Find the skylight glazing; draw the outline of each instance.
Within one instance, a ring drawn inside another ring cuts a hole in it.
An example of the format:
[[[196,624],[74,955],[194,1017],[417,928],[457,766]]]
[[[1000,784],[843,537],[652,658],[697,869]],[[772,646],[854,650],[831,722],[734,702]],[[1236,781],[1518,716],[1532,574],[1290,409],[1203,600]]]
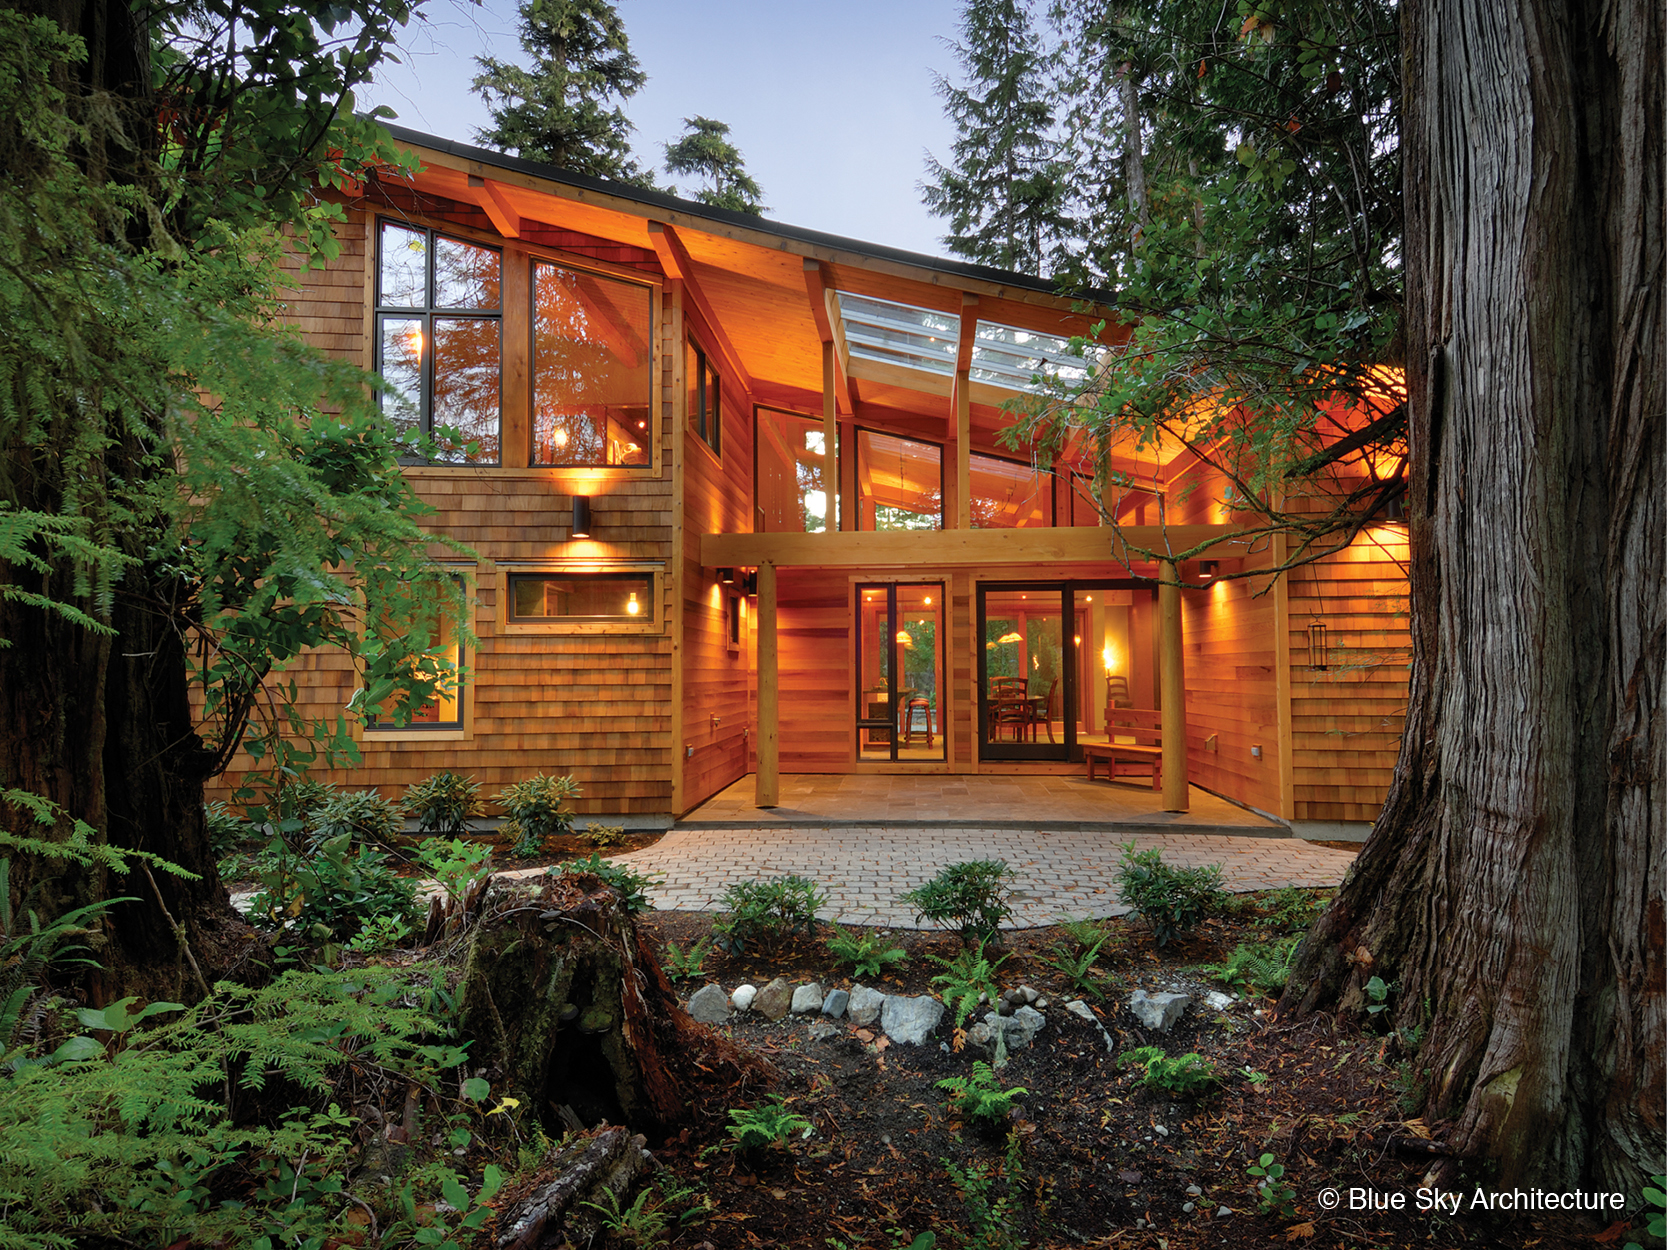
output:
[[[960,325],[959,316],[839,291],[838,298],[848,349],[852,355],[890,364],[948,376],[954,373]]]
[[[977,322],[969,378],[1012,390],[1031,392],[1038,390],[1033,379],[1038,375],[1069,384],[1085,381],[1093,363],[1097,361],[1100,349],[1090,346],[1083,356],[1070,352],[1070,339],[981,320]]]

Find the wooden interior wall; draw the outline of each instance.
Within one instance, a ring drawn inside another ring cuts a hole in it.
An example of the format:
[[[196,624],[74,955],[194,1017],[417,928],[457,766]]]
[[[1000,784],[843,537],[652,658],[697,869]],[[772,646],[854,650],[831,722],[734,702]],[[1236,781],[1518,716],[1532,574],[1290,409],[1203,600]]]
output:
[[[579,813],[665,813],[671,809],[671,605],[676,578],[661,572],[658,633],[544,634],[502,632],[495,561],[666,562],[670,551],[670,376],[661,371],[662,469],[658,476],[604,470],[421,468],[409,470],[418,495],[437,510],[424,524],[473,548],[482,562],[464,563],[441,547],[433,551],[475,579],[478,601],[473,627],[481,641],[466,662],[473,671],[464,696],[467,731],[406,735],[396,740],[365,734],[362,767],[314,775],[354,789],[374,787],[396,800],[406,786],[445,768],[474,777],[486,793],[538,773],[575,776],[583,789]],[[338,230],[342,255],[325,270],[301,272],[302,286],[287,294],[288,314],[313,343],[364,364],[369,247],[366,214],[355,210]],[[293,668],[302,715],[334,718],[353,694],[356,682],[344,653],[321,651],[303,656]],[[594,496],[592,541],[570,541],[571,501],[575,492]],[[211,797],[225,797],[253,762],[241,753],[228,777],[212,788]],[[661,363],[665,366],[668,302],[661,301]]]
[[[748,532],[753,528],[753,406],[734,377],[721,378],[722,411],[721,458],[684,423],[677,436],[683,438],[683,524],[687,536],[681,570],[682,636],[677,658],[683,669],[680,712],[685,753],[681,807],[686,812],[748,773],[753,710],[749,694],[749,654],[745,643],[730,645],[726,601],[742,590],[718,583],[715,571],[700,567],[698,535],[719,532]],[[697,336],[711,343],[711,334]]]
[[[1410,646],[1407,611],[1406,542],[1404,526],[1374,526],[1342,553],[1290,573],[1288,589],[1295,819],[1318,821],[1372,821],[1381,809],[1398,755],[1408,693]],[[1325,624],[1330,666],[1322,671],[1311,666],[1309,625]]]

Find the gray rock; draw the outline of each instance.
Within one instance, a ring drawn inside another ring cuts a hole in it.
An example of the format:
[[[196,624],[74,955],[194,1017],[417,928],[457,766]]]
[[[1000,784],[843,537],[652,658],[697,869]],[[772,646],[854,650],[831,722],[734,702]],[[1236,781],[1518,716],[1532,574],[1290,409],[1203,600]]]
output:
[[[692,996],[688,1004],[688,1013],[696,1021],[705,1024],[717,1024],[726,1021],[730,1014],[730,999],[720,985],[710,982]]]
[[[942,1020],[945,1010],[943,1003],[931,996],[902,997],[888,995],[881,1011],[881,1028],[894,1043],[917,1045],[923,1042]]]
[[[751,1006],[758,992],[758,988],[750,984],[742,984],[730,996],[731,1005],[737,1011],[744,1012]]]
[[[970,1044],[981,1047],[993,1045],[997,1031],[993,1021],[998,1021],[1002,1018],[995,1013],[990,1013],[987,1019],[978,1021],[966,1030],[966,1041]]]
[[[1182,1207],[1183,1212],[1190,1214],[1196,1210],[1196,1204],[1188,1200]]]
[[[1021,1049],[1029,1045],[1036,1035],[1046,1024],[1046,1018],[1033,1007],[1019,1007],[1010,1019],[1006,1021],[1006,1043],[1009,1051]]]
[[[836,989],[829,992],[823,1001],[822,1008],[823,1014],[836,1019],[844,1015],[850,1002],[850,993],[842,989]]]
[[[1216,1218],[1221,1218],[1229,1216],[1232,1214],[1232,1210],[1225,1206],[1221,1206],[1216,1213]]]
[[[837,1026],[825,1020],[816,1020],[809,1025],[807,1031],[809,1039],[814,1042],[828,1040],[841,1034],[842,1030]]]
[[[1045,1010],[1049,1005],[1049,999],[1042,997],[1037,999],[1033,1005],[1037,1010]]]
[[[1200,1186],[1196,1184],[1189,1184],[1185,1192],[1190,1196],[1196,1197],[1201,1196],[1203,1192]]]
[[[1217,991],[1209,991],[1204,996],[1204,1001],[1212,1009],[1216,1011],[1227,1011],[1235,1001],[1232,995]]]
[[[874,1023],[880,1016],[888,996],[880,991],[856,984],[851,990],[848,1006],[848,1017],[852,1023],[860,1026]]]
[[[1039,995],[1038,991],[1027,985],[1021,985],[1017,991],[1018,996],[1023,998],[1025,1004],[1034,1004],[1037,1000]]]
[[[807,1014],[820,1012],[823,1006],[823,993],[819,983],[814,982],[798,987],[793,993],[791,1001],[791,1011],[795,1014]]]
[[[792,989],[785,979],[777,977],[756,994],[751,1007],[772,1022],[780,1021],[791,1009],[793,994]]]
[[[1143,990],[1135,990],[1130,997],[1127,1007],[1145,1027],[1161,1032],[1167,1032],[1181,1016],[1191,1001],[1188,995],[1180,993],[1167,993],[1149,994]]]
[[[1090,1022],[1097,1022],[1097,1018],[1090,1007],[1081,999],[1068,1001],[1065,1005],[1065,1010],[1071,1014]]]

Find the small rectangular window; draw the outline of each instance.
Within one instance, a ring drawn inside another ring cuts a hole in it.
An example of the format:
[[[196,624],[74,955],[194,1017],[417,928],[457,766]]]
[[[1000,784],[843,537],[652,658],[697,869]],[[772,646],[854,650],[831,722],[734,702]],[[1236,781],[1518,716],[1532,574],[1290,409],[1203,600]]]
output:
[[[509,621],[523,624],[582,623],[651,624],[655,619],[654,575],[648,572],[552,573],[513,573],[508,576]]]
[[[741,639],[741,600],[739,596],[730,595],[726,597],[726,621],[728,649],[734,651],[739,650]]]
[[[717,454],[721,456],[722,411],[720,378],[713,362],[694,340],[690,339],[686,344],[686,398],[690,428]]]
[[[381,735],[406,733],[423,734],[438,731],[461,731],[465,729],[465,694],[464,669],[466,658],[461,632],[448,610],[435,617],[433,608],[418,605],[411,608],[415,621],[397,625],[391,619],[382,626],[391,638],[396,629],[402,638],[413,638],[418,631],[425,635],[433,634],[425,653],[410,661],[416,670],[438,682],[434,698],[414,710],[408,718],[396,718],[390,705],[384,704],[382,716],[372,715],[366,723],[366,731]]]

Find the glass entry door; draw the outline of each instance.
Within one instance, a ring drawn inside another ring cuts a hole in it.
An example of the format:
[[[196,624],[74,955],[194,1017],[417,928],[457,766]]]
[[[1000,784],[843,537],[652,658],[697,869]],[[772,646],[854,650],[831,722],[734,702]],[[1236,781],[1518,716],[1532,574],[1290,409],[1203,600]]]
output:
[[[941,583],[901,584],[889,583],[857,586],[858,644],[856,725],[860,761],[941,761],[945,759],[943,590]]]
[[[981,585],[978,589],[978,669],[980,758],[1069,760],[1076,741],[1077,642],[1069,588],[1064,582]]]

